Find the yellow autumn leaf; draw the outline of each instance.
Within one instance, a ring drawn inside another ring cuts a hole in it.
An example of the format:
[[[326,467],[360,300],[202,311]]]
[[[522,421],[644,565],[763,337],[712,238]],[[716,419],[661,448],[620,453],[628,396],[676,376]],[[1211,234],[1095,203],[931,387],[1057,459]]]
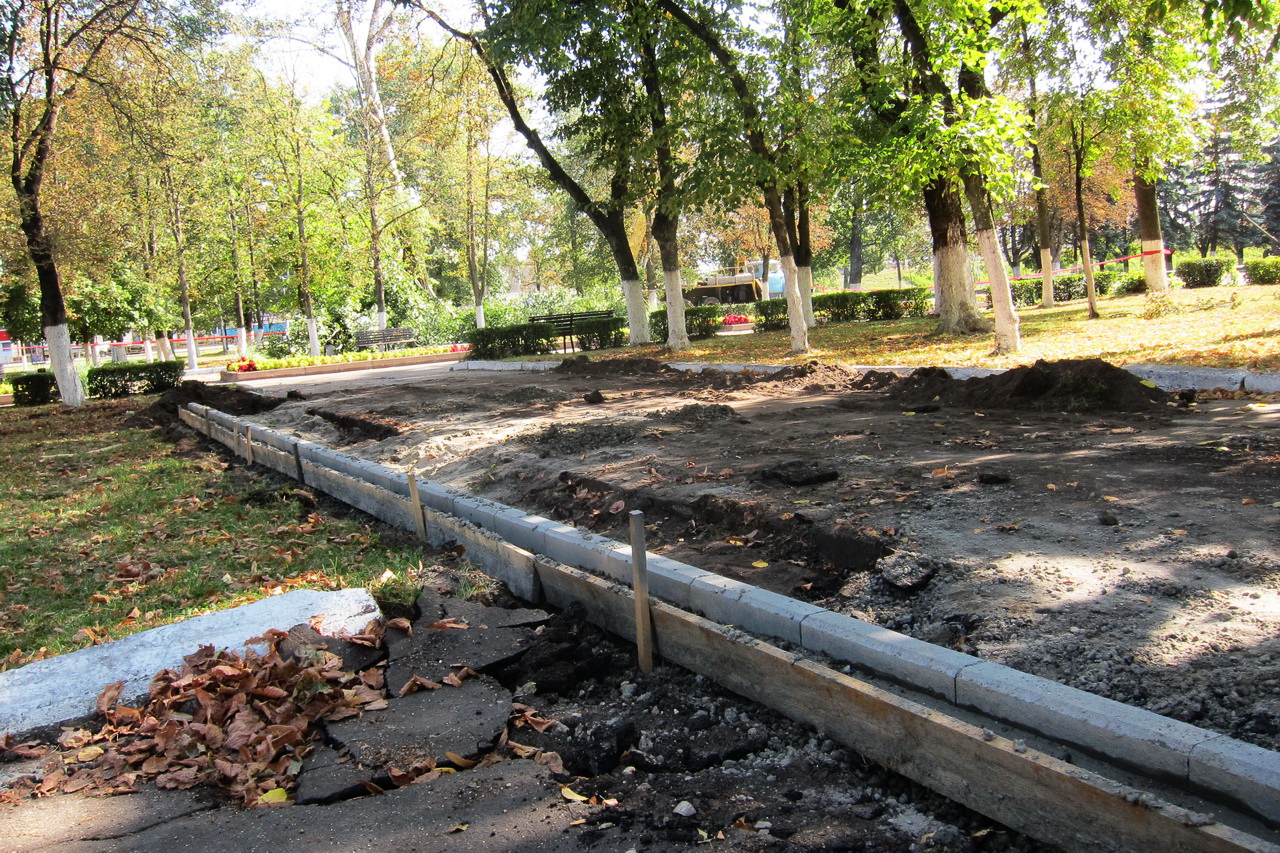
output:
[[[1151,388],[1156,388],[1157,384],[1153,381],[1149,380],[1141,380],[1140,384],[1146,387]]]
[[[574,802],[584,802],[588,800],[588,798],[574,791],[567,786],[561,787],[561,794],[564,799]]]
[[[1116,502],[1120,500],[1118,497],[1108,495],[1104,495],[1102,500],[1109,502]]]
[[[752,566],[758,568],[765,568],[769,566],[768,562],[760,560],[752,562]]]
[[[274,804],[286,803],[288,800],[288,795],[286,790],[282,788],[276,788],[262,794],[258,800],[259,803]]]

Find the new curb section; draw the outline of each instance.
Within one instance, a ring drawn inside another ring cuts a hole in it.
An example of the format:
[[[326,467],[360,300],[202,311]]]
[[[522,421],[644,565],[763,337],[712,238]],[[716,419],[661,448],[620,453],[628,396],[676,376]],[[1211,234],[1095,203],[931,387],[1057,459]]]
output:
[[[1274,851],[1280,847],[1218,824],[1187,826],[1201,821],[1174,807],[1150,807],[1150,798],[1140,798],[1138,811],[1125,798],[1133,790],[1032,750],[1017,752],[1005,740],[976,738],[972,726],[748,637],[742,631],[777,638],[979,713],[1242,809],[1273,827],[1280,825],[1280,753],[938,646],[651,553],[647,558],[651,592],[675,606],[654,608],[657,652],[756,700],[832,734],[877,761],[1011,827],[1074,850],[1142,849]],[[414,506],[407,475],[192,403],[178,412],[184,423],[250,458],[407,530],[424,530],[431,544],[462,543],[470,561],[507,584],[515,595],[560,606],[579,600],[600,624],[625,636],[635,636],[630,597],[630,546],[434,482],[414,483],[419,503]],[[1050,814],[1077,815],[1088,817],[1061,827]],[[713,651],[694,635],[723,641]],[[709,622],[681,611],[703,612]],[[1108,809],[1115,823],[1098,819]]]

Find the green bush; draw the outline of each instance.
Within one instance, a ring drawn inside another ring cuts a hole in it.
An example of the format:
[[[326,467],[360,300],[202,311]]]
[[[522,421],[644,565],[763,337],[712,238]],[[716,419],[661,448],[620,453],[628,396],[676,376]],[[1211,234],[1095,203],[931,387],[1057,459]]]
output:
[[[177,386],[183,372],[183,363],[175,360],[146,363],[112,363],[89,369],[87,376],[87,391],[90,396],[105,398],[119,398],[137,394],[158,393]]]
[[[752,315],[756,317],[756,325],[758,330],[763,331],[779,330],[788,328],[787,302],[785,298],[776,298],[754,302],[752,306]]]
[[[667,313],[665,308],[650,313],[649,317],[650,335],[654,343],[664,344],[668,341],[669,331]]]
[[[1269,257],[1255,260],[1246,261],[1244,265],[1245,279],[1249,284],[1266,285],[1280,284],[1280,257]]]
[[[866,318],[869,299],[867,291],[836,291],[813,295],[813,310],[816,315],[826,317],[829,322],[837,323],[861,320]]]
[[[918,287],[897,291],[901,296],[901,302],[904,316],[912,318],[922,318],[927,316],[932,309],[933,303],[933,292],[931,287]]]
[[[548,323],[532,323],[501,327],[487,327],[483,329],[472,329],[467,336],[471,349],[468,358],[472,360],[490,360],[522,355],[547,354],[555,351],[560,336],[555,326]]]
[[[907,314],[901,296],[902,291],[892,290],[877,290],[868,293],[867,319],[873,321],[889,321],[901,319]]]
[[[1223,259],[1210,258],[1204,259],[1183,261],[1177,264],[1176,273],[1188,288],[1197,288],[1214,287],[1220,285],[1224,274],[1231,265],[1229,261]]]
[[[611,318],[580,320],[576,321],[574,326],[577,345],[578,350],[590,350],[610,348],[623,346],[625,340],[623,331],[626,325],[626,318],[616,317]]]
[[[1123,277],[1118,283],[1115,289],[1116,295],[1126,295],[1143,294],[1147,292],[1147,286],[1146,277],[1144,272],[1135,272]]]
[[[686,329],[690,339],[695,340],[711,338],[722,325],[722,319],[725,315],[720,305],[707,305],[705,306],[694,306],[685,308]]]
[[[36,372],[16,375],[10,381],[14,390],[14,404],[20,406],[33,406],[47,404],[53,402],[56,389],[56,380],[53,374],[41,369]]]

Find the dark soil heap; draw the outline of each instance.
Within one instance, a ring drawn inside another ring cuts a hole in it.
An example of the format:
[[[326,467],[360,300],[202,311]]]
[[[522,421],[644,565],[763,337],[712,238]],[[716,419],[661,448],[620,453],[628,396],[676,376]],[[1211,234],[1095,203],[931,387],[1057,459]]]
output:
[[[268,397],[242,390],[234,386],[214,385],[188,379],[161,395],[152,405],[136,414],[126,422],[126,426],[143,428],[167,427],[178,423],[177,410],[192,402],[198,403],[234,416],[250,415],[272,410],[284,403],[285,399]]]
[[[592,361],[586,354],[563,359],[558,366],[552,369],[551,373],[587,376],[627,376],[650,375],[675,375],[681,372],[658,360],[649,358],[615,358]]]
[[[1028,409],[1066,412],[1099,411],[1140,412],[1161,409],[1174,397],[1156,387],[1150,386],[1126,370],[1099,359],[1051,361],[1039,360],[1029,367],[1018,367],[992,376],[954,381],[944,369],[928,367],[916,370],[890,392],[892,398],[907,403],[927,404],[931,402],[977,408],[1006,409]]]

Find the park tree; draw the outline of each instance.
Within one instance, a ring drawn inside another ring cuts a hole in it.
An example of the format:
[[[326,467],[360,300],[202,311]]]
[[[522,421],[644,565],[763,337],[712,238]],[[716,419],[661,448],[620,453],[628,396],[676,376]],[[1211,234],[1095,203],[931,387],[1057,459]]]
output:
[[[42,327],[61,398],[67,406],[81,406],[85,395],[73,365],[62,277],[57,254],[56,237],[49,226],[44,208],[45,180],[53,164],[63,113],[83,88],[92,87],[99,68],[125,43],[150,44],[158,40],[161,10],[146,0],[102,0],[92,3],[75,0],[5,0],[0,5],[0,64],[0,102],[8,128],[9,177],[28,253],[39,285]]]

